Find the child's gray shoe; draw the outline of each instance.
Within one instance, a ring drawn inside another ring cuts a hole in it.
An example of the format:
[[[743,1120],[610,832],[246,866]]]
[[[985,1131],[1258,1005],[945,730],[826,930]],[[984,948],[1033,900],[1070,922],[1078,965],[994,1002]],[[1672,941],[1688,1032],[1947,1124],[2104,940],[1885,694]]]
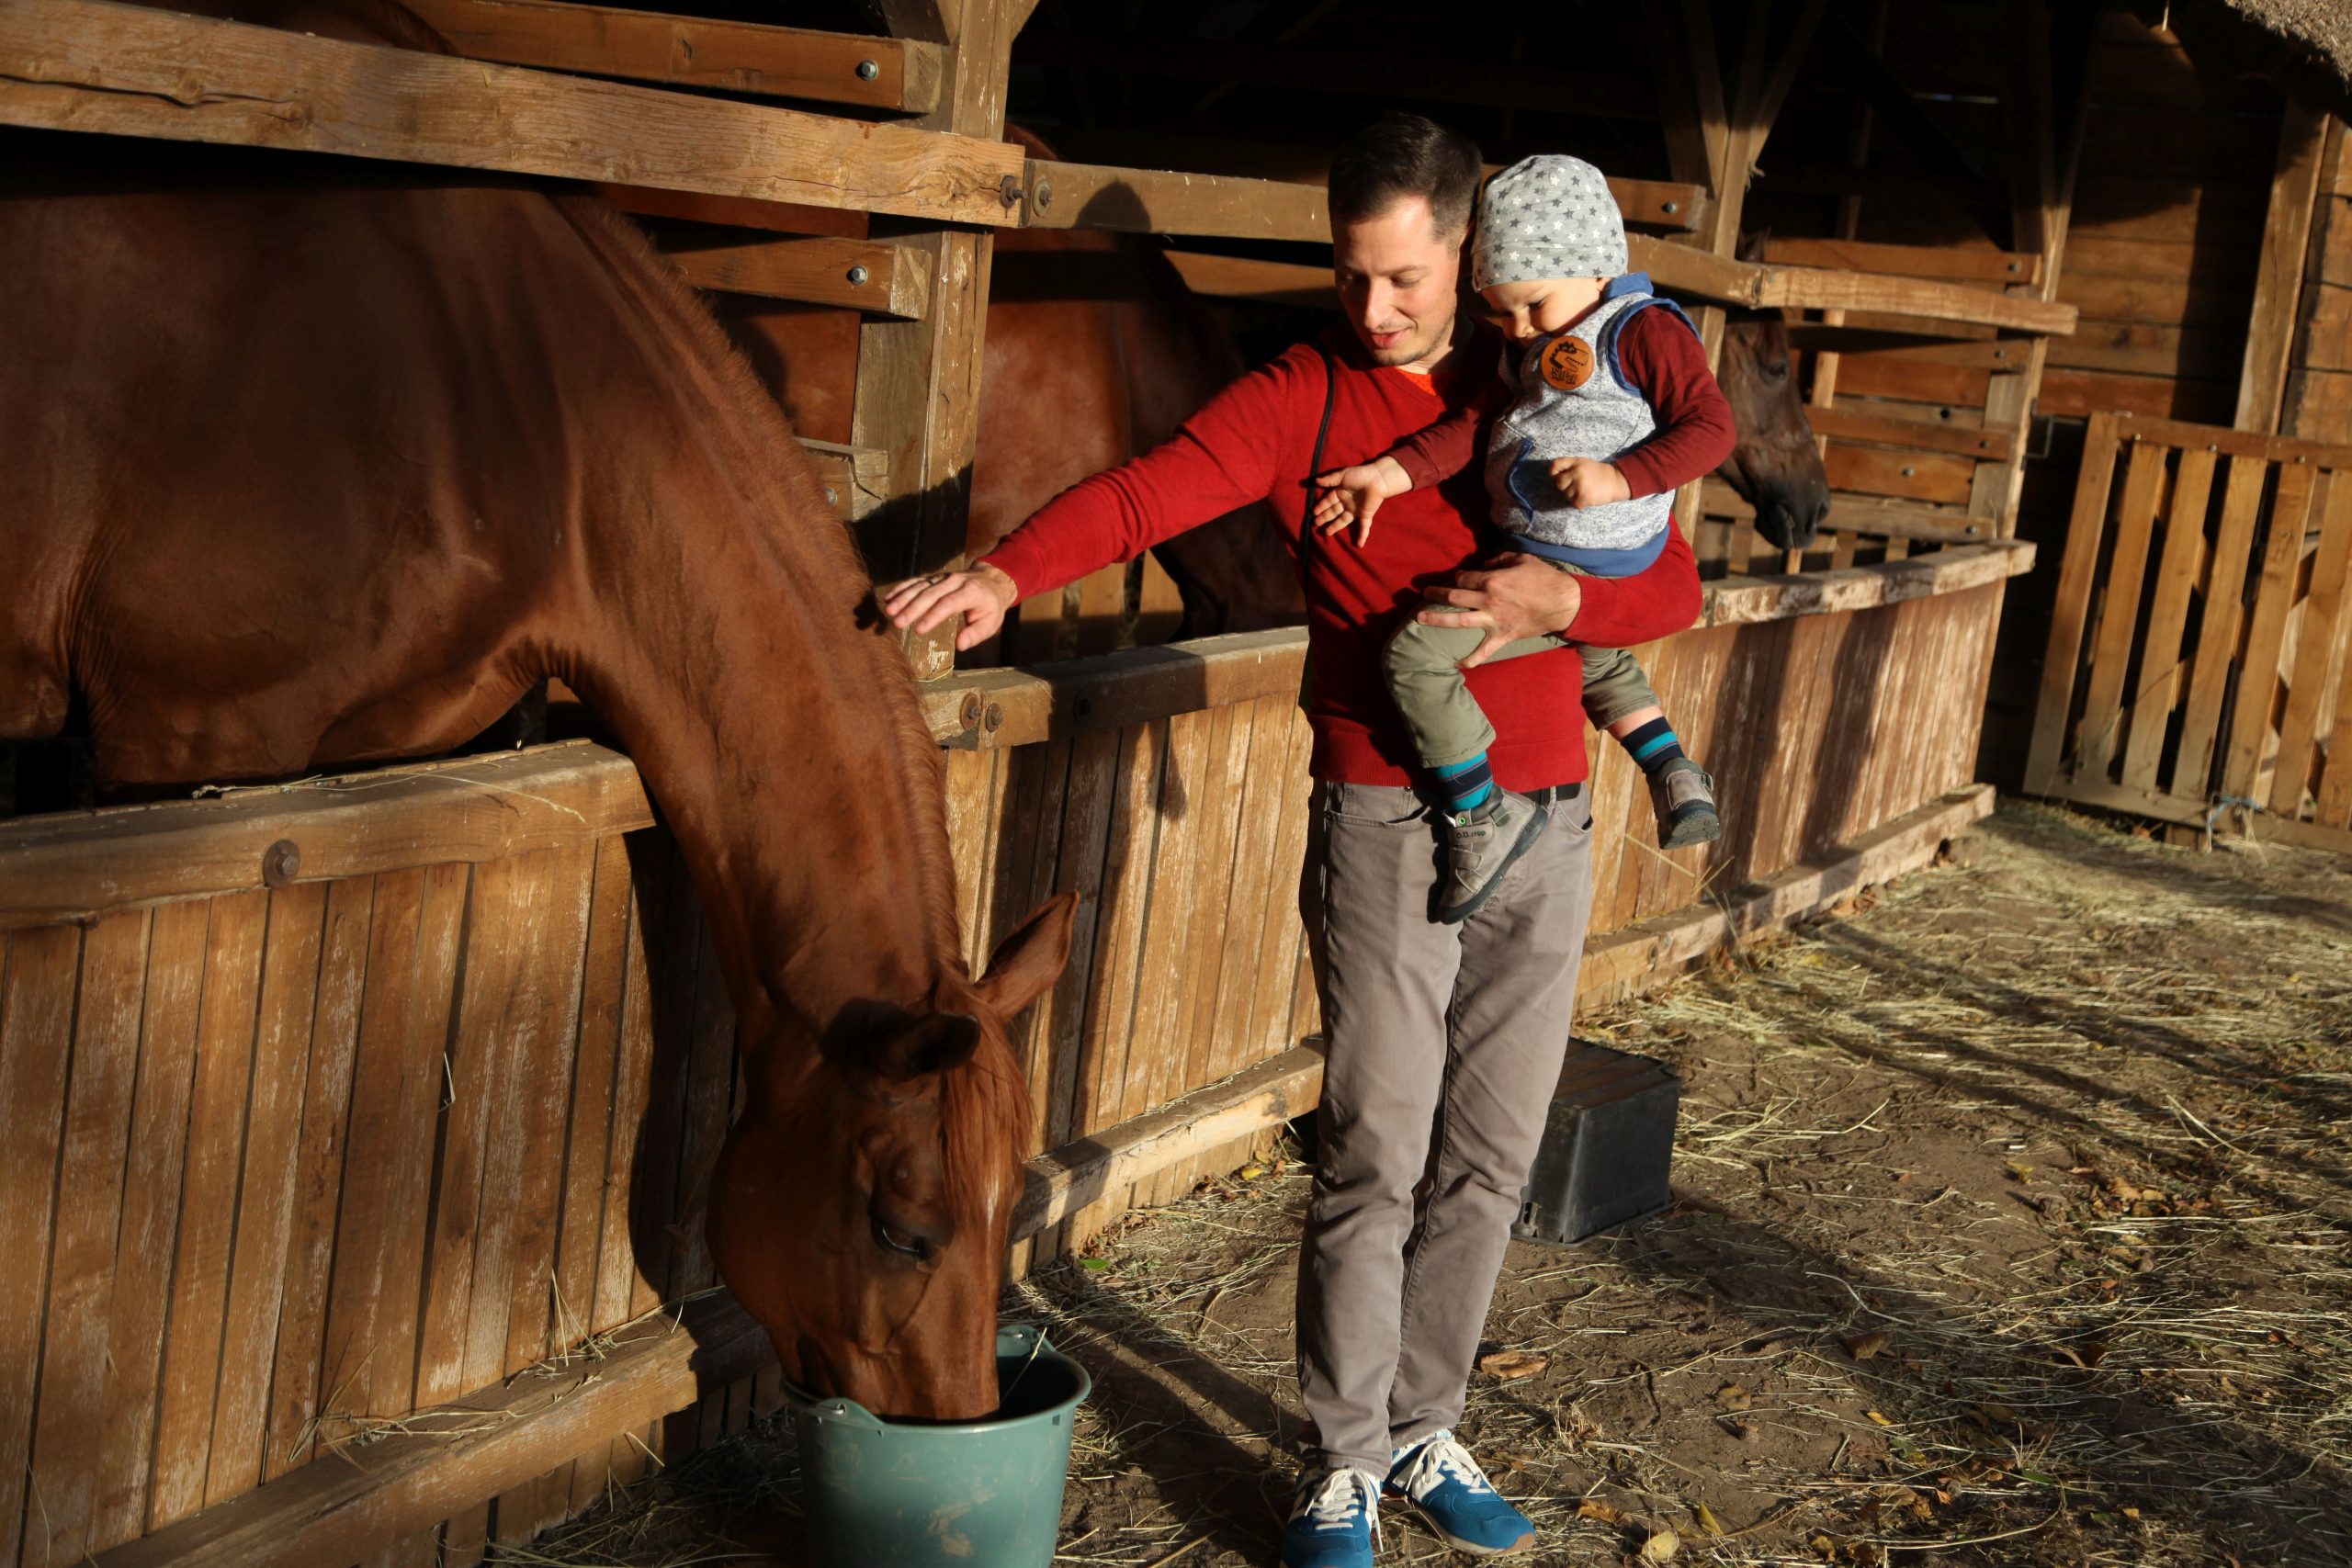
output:
[[[1673,850],[1712,841],[1721,837],[1722,827],[1714,798],[1712,777],[1687,757],[1674,759],[1648,780],[1660,843],[1662,849]]]
[[[1442,923],[1460,923],[1481,908],[1507,871],[1533,843],[1548,823],[1548,812],[1525,796],[1497,787],[1484,803],[1469,811],[1442,818],[1443,840],[1441,873],[1434,897],[1433,917]]]

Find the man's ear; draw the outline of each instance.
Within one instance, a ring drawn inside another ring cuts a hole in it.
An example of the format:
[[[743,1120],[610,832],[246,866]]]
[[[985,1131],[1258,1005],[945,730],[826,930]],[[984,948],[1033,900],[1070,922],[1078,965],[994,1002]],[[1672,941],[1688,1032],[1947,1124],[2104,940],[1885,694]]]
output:
[[[998,945],[986,973],[975,985],[977,994],[1007,1023],[1056,982],[1067,964],[1073,938],[1074,921],[1080,896],[1073,890],[1050,898]]]
[[[954,1011],[939,1011],[922,1018],[885,1041],[870,1060],[871,1070],[883,1078],[901,1082],[959,1066],[972,1056],[982,1036],[978,1020]]]

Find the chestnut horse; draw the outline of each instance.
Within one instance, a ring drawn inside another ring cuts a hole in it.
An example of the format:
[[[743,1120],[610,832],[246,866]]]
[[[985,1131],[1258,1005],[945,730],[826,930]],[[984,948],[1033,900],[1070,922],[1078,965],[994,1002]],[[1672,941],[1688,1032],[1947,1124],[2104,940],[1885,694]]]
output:
[[[722,1276],[800,1385],[892,1413],[969,1418],[994,1407],[994,1314],[1028,1113],[1003,1024],[1058,975],[1075,908],[1068,895],[1032,916],[976,979],[961,960],[939,759],[897,647],[857,624],[870,584],[790,429],[698,301],[633,227],[594,198],[381,166],[17,132],[0,180],[0,451],[11,478],[0,518],[0,739],[53,735],[78,705],[108,784],[283,777],[326,763],[445,750],[481,729],[543,677],[560,677],[594,706],[635,761],[684,854],[738,1013],[746,1098],[709,1199],[708,1242]],[[436,47],[405,14],[369,0],[246,0],[240,17],[356,40]]]

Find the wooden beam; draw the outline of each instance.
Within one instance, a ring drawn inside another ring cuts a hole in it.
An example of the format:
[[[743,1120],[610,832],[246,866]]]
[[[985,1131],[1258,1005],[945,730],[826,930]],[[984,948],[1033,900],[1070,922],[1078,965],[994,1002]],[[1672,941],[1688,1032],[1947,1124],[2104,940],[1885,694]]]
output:
[[[2042,257],[2037,253],[2020,253],[1952,246],[1917,246],[1834,239],[1791,238],[1772,234],[1765,243],[1763,258],[1767,263],[1851,272],[1894,275],[1999,288],[2014,284],[2039,284],[2042,278]]]
[[[368,773],[231,790],[216,798],[32,817],[0,823],[0,930],[62,922],[86,923],[113,909],[305,882],[338,879],[435,863],[487,862],[651,825],[655,818],[633,768],[607,749],[582,741]]]
[[[2065,781],[2060,793],[2067,800],[2204,829],[2234,820],[2246,839],[2256,842],[2271,841],[2352,855],[2352,831],[2266,812],[2247,812],[2237,807],[2217,811],[2211,802],[2133,789],[2101,780],[2077,777]]]
[[[1833,491],[1829,518],[1825,525],[1832,530],[1878,537],[1951,544],[1977,544],[1991,541],[1998,531],[1988,522],[1958,511],[1941,510]],[[1753,518],[1753,507],[1721,479],[1711,475],[1702,480],[1704,514],[1745,521]]]
[[[1875,443],[1890,446],[1946,453],[1998,461],[2010,457],[2016,442],[2009,432],[1962,427],[1874,413],[1856,408],[1810,407],[1806,411],[1807,421],[1815,433],[1849,441]]]
[[[2034,563],[2034,547],[2024,541],[1996,540],[1910,558],[1825,571],[1747,577],[1709,583],[1701,624],[1708,626],[1747,625],[1824,614],[1849,614],[1912,600],[1965,592],[2025,573]]]
[[[1021,150],[995,140],[862,122],[200,18],[105,0],[15,0],[0,8],[0,124],[281,148],[593,181],[607,181],[997,226],[1017,220],[1002,191],[1022,175]]]
[[[1330,235],[1321,186],[1245,177],[1130,169],[1072,163],[1031,161],[1025,169],[1026,199],[1021,216],[1023,226],[1329,243]]]
[[[602,182],[595,186],[598,194],[624,211],[637,215],[797,235],[865,239],[870,229],[869,217],[864,210],[820,208],[799,204],[715,196]]]
[[[658,244],[690,283],[700,288],[858,309],[870,314],[910,320],[921,319],[929,306],[933,255],[923,247],[883,242],[808,237],[730,242],[705,233],[672,233],[658,236]]]
[[[1329,267],[1171,250],[1165,254],[1192,292],[1207,297],[1235,299],[1329,311],[1335,308],[1334,278]]]
[[[1747,937],[1821,908],[1864,887],[1878,885],[1932,863],[1943,845],[1991,814],[1996,799],[1990,784],[1974,784],[1954,790],[1841,846],[1817,853],[1772,875],[1707,901],[1589,940],[1579,975],[1578,1000],[1585,1005],[1607,1005],[1646,988],[1720,950],[1736,949]]]
[[[801,438],[801,445],[824,488],[827,502],[844,523],[858,523],[888,500],[888,455],[881,450]]]
[[[964,560],[994,242],[983,231],[942,230],[905,235],[930,256],[931,305],[921,321],[868,321],[861,327],[853,415],[853,443],[887,454],[891,495],[861,528],[861,541],[875,576],[885,581],[958,566]],[[952,45],[941,104],[919,124],[961,137],[1002,137],[1010,39],[1027,11],[1019,0],[881,0],[894,33]],[[926,634],[902,633],[899,638],[919,678],[935,678],[953,670],[955,621]]]
[[[942,48],[926,42],[664,15],[552,0],[402,0],[462,56],[512,64],[828,102],[911,114],[927,113],[938,104],[944,59]]]
[[[407,1419],[365,1442],[353,1442],[240,1496],[85,1561],[99,1568],[305,1568],[365,1560],[387,1544],[429,1529],[468,1501],[490,1498],[535,1480],[573,1456],[677,1411],[772,1362],[768,1336],[724,1294],[709,1294],[614,1333],[616,1346],[604,1353],[537,1368]]]
[[[1629,265],[1650,274],[1657,287],[1681,295],[1747,309],[1806,309],[1865,310],[1984,325],[2020,333],[2065,335],[2074,333],[2079,313],[2074,306],[1935,279],[1750,263],[1644,236],[1628,235]]]
[[[2271,462],[2306,463],[2327,468],[2352,468],[2352,444],[2324,442],[2199,424],[2128,412],[2116,416],[2116,434],[2121,441],[2146,440],[2176,446],[2201,446],[2223,455],[2256,457]]]
[[[1193,1091],[1157,1111],[1064,1145],[1029,1162],[1024,1193],[1013,1213],[1012,1239],[1018,1241],[1054,1224],[1096,1201],[1170,1167],[1314,1110],[1319,1098],[1325,1057],[1319,1048],[1300,1044],[1224,1079]]]
[[[2328,115],[2291,100],[2285,107],[2233,425],[2239,430],[2267,434],[2278,429],[2289,361],[2295,341],[2308,243],[2319,185]]]

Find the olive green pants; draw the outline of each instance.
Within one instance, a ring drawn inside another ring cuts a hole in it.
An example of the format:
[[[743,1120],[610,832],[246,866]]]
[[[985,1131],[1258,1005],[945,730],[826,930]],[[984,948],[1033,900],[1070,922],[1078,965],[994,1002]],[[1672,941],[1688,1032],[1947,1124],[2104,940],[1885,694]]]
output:
[[[1474,758],[1492,746],[1496,734],[1468,687],[1459,665],[1483,641],[1483,631],[1475,627],[1433,626],[1408,618],[1386,643],[1384,661],[1389,687],[1423,765],[1432,768],[1449,766]],[[1584,647],[1583,704],[1593,725],[1601,728],[1644,707],[1658,705],[1657,696],[1634,655],[1625,650]],[[1549,636],[1512,641],[1489,657],[1489,662],[1562,648],[1561,638]],[[1562,563],[1550,562],[1562,571],[1588,575]]]

